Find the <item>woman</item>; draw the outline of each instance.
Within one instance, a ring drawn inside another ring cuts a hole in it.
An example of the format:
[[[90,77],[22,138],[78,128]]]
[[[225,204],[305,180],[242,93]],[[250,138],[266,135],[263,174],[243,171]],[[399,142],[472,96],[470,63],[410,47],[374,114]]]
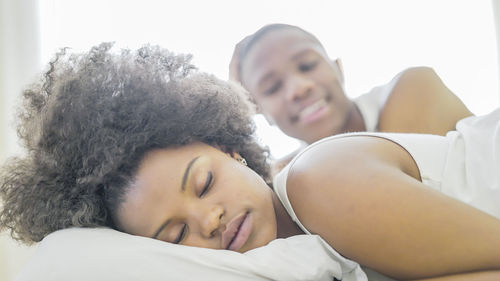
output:
[[[174,55],[157,47],[144,47],[135,52],[125,50],[118,54],[111,53],[111,44],[102,44],[85,54],[75,55],[58,54],[40,83],[25,91],[19,131],[28,153],[3,167],[0,190],[4,203],[0,216],[0,226],[11,230],[14,237],[28,243],[36,241],[57,230],[75,226],[85,227],[108,226],[129,233],[179,244],[244,252],[264,245],[276,238],[311,232],[319,234],[335,249],[345,256],[396,279],[413,279],[434,277],[438,280],[461,280],[468,278],[491,280],[500,276],[500,220],[443,194],[428,189],[420,180],[419,168],[404,148],[383,138],[355,136],[313,146],[296,159],[285,176],[287,188],[277,182],[281,201],[268,185],[267,152],[255,142],[248,103],[239,88],[206,75],[193,73],[187,57]],[[287,199],[283,197],[283,190],[288,191]]]

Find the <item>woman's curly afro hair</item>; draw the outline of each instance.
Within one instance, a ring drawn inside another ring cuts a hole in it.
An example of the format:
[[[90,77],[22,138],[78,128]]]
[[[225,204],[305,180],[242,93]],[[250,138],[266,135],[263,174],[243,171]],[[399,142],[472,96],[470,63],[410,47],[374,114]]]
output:
[[[83,54],[67,54],[64,50],[57,54],[38,83],[23,92],[23,104],[19,113],[18,133],[26,149],[26,156],[11,159],[1,168],[0,195],[3,200],[3,207],[0,213],[0,230],[9,229],[12,237],[26,243],[37,242],[56,230],[72,227],[114,226],[112,215],[122,201],[124,193],[131,182],[143,156],[152,149],[182,145],[197,141],[220,147],[229,152],[239,152],[247,161],[248,165],[269,183],[269,174],[267,161],[268,151],[257,144],[254,135],[255,127],[251,119],[253,112],[244,92],[236,85],[221,81],[212,76],[197,72],[190,62],[191,57],[186,55],[175,55],[157,46],[145,46],[136,51],[126,50],[112,52],[112,44],[104,43]]]

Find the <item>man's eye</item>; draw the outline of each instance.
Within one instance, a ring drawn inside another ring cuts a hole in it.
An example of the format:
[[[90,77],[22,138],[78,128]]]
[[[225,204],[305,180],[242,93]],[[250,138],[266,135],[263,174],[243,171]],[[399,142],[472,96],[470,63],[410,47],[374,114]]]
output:
[[[206,192],[210,190],[213,180],[213,176],[212,172],[208,172],[206,181],[202,190],[199,196],[200,198],[204,196]]]
[[[282,82],[280,81],[275,83],[263,93],[266,95],[271,95],[275,93],[281,88],[282,84]]]
[[[184,224],[180,232],[177,237],[174,241],[173,243],[175,244],[179,244],[183,240],[186,235],[187,231],[187,224]]]
[[[318,62],[319,61],[311,61],[313,62],[304,63],[299,65],[299,70],[303,72],[307,72],[314,69],[317,66]]]

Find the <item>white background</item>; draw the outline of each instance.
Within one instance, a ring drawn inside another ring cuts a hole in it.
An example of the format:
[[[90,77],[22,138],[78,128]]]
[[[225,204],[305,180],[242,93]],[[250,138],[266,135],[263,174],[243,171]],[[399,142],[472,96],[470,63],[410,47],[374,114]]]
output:
[[[476,114],[486,113],[498,106],[498,76],[493,14],[490,0],[410,0],[278,1],[263,0],[241,1],[234,0],[220,1],[185,0],[181,1],[125,0],[42,0],[40,4],[41,12],[41,32],[42,60],[47,61],[57,48],[67,46],[83,51],[103,41],[115,41],[118,46],[136,48],[146,43],[159,44],[175,52],[194,54],[194,63],[203,71],[212,73],[224,80],[228,75],[228,65],[235,43],[265,24],[279,22],[297,25],[315,34],[323,43],[332,58],[340,57],[344,65],[347,92],[350,97],[358,96],[375,86],[387,82],[400,71],[410,66],[425,65],[433,67],[447,84],[466,104]],[[274,156],[281,156],[294,149],[298,142],[282,136],[277,128],[268,128],[262,118],[257,118],[260,139],[269,145]]]

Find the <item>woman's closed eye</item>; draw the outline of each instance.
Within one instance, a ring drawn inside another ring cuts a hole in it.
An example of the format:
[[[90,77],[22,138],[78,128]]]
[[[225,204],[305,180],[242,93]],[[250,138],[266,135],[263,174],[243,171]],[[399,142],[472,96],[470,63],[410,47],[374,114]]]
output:
[[[184,224],[176,238],[172,243],[177,244],[179,244],[186,236],[188,231],[187,226],[187,224]]]
[[[213,176],[212,172],[208,172],[207,174],[207,178],[204,185],[202,190],[199,195],[200,198],[204,196],[210,189],[212,185],[213,180]]]
[[[207,177],[204,184],[199,196],[201,198],[209,191],[212,186],[213,180],[213,173],[208,171],[207,176]],[[176,244],[180,244],[187,236],[189,229],[187,224],[184,224],[176,237],[172,243]]]

